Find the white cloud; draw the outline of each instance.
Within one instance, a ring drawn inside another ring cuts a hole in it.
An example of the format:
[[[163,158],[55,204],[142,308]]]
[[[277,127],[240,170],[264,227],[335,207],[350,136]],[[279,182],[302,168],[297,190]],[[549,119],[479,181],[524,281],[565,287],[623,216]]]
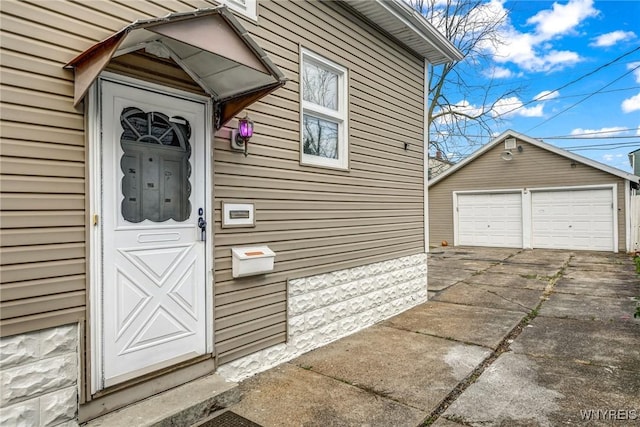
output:
[[[554,3],[551,9],[542,10],[532,17],[528,19],[527,23],[534,26],[534,30],[529,33],[521,33],[508,21],[501,30],[500,43],[484,46],[494,54],[494,60],[499,63],[513,62],[526,71],[541,72],[548,72],[564,68],[583,61],[578,53],[570,51],[563,51],[553,50],[551,41],[564,35],[575,33],[578,26],[587,18],[597,16],[599,12],[593,7],[593,0],[571,0],[565,5]],[[498,8],[494,0],[494,8]],[[502,3],[497,4],[502,8]]]
[[[632,98],[625,99],[622,103],[621,107],[623,112],[625,113],[629,113],[635,111],[640,110],[640,92],[636,95],[631,97]]]
[[[614,159],[614,155],[610,154],[604,154],[602,157],[604,161],[608,163],[613,161]]]
[[[628,64],[627,65],[627,69],[630,70],[635,69],[633,73],[636,83],[640,83],[640,62],[633,62]]]
[[[576,128],[571,131],[571,135],[577,135],[585,137],[596,138],[604,138],[618,135],[622,132],[626,131],[627,128],[618,126],[619,127],[606,127],[599,129],[590,129]]]
[[[597,47],[607,47],[612,46],[621,41],[631,40],[636,37],[635,33],[630,31],[623,31],[619,30],[604,34],[603,34],[593,39],[594,41],[589,45]]]
[[[543,40],[549,40],[557,36],[573,32],[575,28],[586,18],[593,17],[598,15],[598,11],[593,8],[593,0],[571,0],[566,4],[554,3],[551,10],[545,10],[541,11],[532,17],[528,19],[527,24],[536,24],[536,31],[537,37]]]
[[[470,104],[468,100],[463,100],[455,104],[448,106],[449,111],[458,112],[468,115],[473,116],[477,116],[483,113],[484,109],[480,107]]]
[[[514,74],[510,69],[503,67],[501,67],[497,66],[490,69],[485,72],[484,73],[485,76],[489,78],[498,78],[496,79],[505,78],[509,78],[514,76]]]
[[[524,107],[523,102],[516,97],[510,97],[506,98],[503,98],[497,101],[493,109],[493,113],[494,117],[500,116],[505,117],[513,116],[534,117],[539,117],[543,116],[543,104],[541,103],[531,107]]]
[[[541,92],[534,97],[533,96],[533,100],[540,101],[546,101],[559,97],[560,95],[559,91],[550,91],[546,90]]]

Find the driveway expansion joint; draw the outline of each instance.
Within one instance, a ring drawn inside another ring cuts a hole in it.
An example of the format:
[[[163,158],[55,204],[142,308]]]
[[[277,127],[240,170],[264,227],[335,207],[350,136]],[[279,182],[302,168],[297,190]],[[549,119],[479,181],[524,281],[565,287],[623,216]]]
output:
[[[447,395],[425,420],[420,427],[426,427],[432,425],[461,394],[482,375],[483,372],[495,362],[500,355],[510,351],[511,343],[521,334],[524,329],[532,320],[538,316],[539,310],[543,304],[553,292],[556,283],[563,275],[570,262],[574,256],[570,255],[569,257],[558,270],[555,275],[551,277],[540,298],[540,302],[524,316],[520,321],[500,342],[496,349],[486,358],[466,377]],[[456,419],[451,421],[464,425],[470,425]],[[514,256],[521,253],[520,251],[513,255]]]

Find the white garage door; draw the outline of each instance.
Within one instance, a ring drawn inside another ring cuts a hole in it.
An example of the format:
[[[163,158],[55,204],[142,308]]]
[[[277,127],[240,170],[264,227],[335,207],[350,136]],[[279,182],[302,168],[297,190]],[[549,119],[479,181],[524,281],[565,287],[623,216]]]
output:
[[[612,189],[590,189],[588,190],[550,191],[532,192],[532,247],[537,248],[543,248],[614,251],[614,230],[613,193]]]
[[[521,193],[464,194],[457,194],[458,222],[458,245],[505,247],[522,247],[522,198]]]

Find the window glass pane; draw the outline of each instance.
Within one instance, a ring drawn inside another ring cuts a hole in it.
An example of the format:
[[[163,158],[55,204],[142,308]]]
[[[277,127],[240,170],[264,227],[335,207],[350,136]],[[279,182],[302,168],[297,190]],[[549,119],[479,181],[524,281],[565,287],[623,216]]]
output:
[[[190,197],[191,187],[189,180],[191,173],[191,166],[189,161],[191,150],[189,139],[191,133],[189,123],[184,119],[177,117],[171,118],[159,112],[146,112],[132,107],[124,109],[120,117],[120,123],[122,127],[121,144],[123,151],[120,166],[124,174],[121,185],[123,197],[121,208],[122,215],[128,222],[139,223],[146,219],[156,222],[161,222],[171,219],[181,222],[189,218],[191,211]]]
[[[305,154],[314,155],[327,158],[338,159],[338,123],[325,120],[305,114],[303,122],[303,149]]]
[[[323,68],[313,63],[305,62],[303,68],[303,100],[334,110],[338,111],[338,74],[329,70]]]

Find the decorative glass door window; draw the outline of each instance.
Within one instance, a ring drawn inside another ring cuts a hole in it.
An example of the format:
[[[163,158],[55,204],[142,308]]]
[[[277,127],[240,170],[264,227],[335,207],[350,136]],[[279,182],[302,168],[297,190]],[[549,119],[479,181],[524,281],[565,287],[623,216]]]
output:
[[[144,112],[138,108],[130,107],[123,110],[120,117],[120,122],[123,130],[120,139],[123,152],[120,164],[123,173],[122,186],[123,199],[121,205],[121,211],[125,220],[136,223],[148,220],[155,222],[162,222],[172,219],[179,222],[186,221],[191,214],[191,205],[189,199],[191,192],[190,178],[191,170],[189,159],[191,155],[191,147],[189,141],[191,130],[189,123],[180,117],[169,117],[161,112]]]
[[[347,90],[347,80],[346,69],[312,52],[302,49],[301,54],[301,136],[301,163],[310,165],[331,167],[343,169],[348,169]]]

